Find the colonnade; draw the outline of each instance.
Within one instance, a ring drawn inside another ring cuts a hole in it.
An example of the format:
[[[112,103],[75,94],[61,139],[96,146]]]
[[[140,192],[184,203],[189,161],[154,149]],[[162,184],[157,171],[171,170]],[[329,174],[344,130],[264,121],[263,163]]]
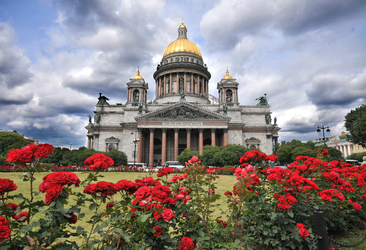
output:
[[[156,85],[155,98],[168,94],[175,92],[179,94],[180,84],[180,79],[184,80],[183,81],[183,92],[187,93],[196,94],[203,94],[205,95],[209,93],[208,86],[208,79],[198,74],[190,73],[182,73],[176,72],[178,73],[172,73],[165,75],[161,76],[156,79]],[[173,89],[173,80],[176,85]]]
[[[186,128],[173,128],[173,136],[170,132],[170,137],[173,141],[169,141],[169,145],[173,145],[173,158],[176,162],[179,154],[178,148],[179,146],[179,140],[181,143],[185,136],[179,139],[179,132],[185,130],[186,136],[186,141],[184,141],[185,147],[191,149],[193,145],[192,146],[192,141],[196,142],[195,143],[194,147],[198,149],[199,154],[203,154],[204,138],[204,130],[206,130],[206,135],[206,139],[210,139],[212,146],[221,145],[226,146],[228,143],[228,129],[206,129],[200,128],[196,129]],[[138,137],[139,141],[137,147],[137,162],[147,162],[145,158],[144,160],[145,155],[148,157],[148,164],[150,166],[154,164],[154,146],[158,146],[154,143],[154,139],[161,139],[161,155],[159,155],[159,159],[161,159],[161,163],[163,164],[168,160],[167,153],[168,138],[167,135],[168,128],[147,128],[141,129],[141,127],[138,131]],[[144,150],[144,145],[148,146],[148,150]],[[147,151],[148,151],[148,154],[143,154]],[[208,133],[210,137],[207,137]],[[215,140],[218,139],[219,141]]]

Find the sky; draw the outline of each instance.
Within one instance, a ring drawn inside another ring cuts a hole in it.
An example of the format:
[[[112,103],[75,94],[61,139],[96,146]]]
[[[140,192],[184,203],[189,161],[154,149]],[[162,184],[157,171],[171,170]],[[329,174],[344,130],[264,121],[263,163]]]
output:
[[[100,92],[110,99],[109,104],[126,103],[127,82],[135,75],[138,68],[142,77],[149,83],[148,100],[154,99],[155,94],[153,74],[167,46],[178,37],[177,30],[182,21],[187,26],[189,39],[197,44],[212,76],[209,84],[210,94],[217,96],[216,84],[225,76],[226,68],[239,84],[239,101],[241,105],[256,105],[256,98],[266,94],[271,108],[272,118],[276,117],[280,129],[278,141],[290,141],[294,139],[306,141],[322,137],[321,133],[316,132],[318,126],[329,126],[331,131],[325,136],[338,135],[344,130],[344,115],[366,102],[366,0],[323,0],[315,1],[293,0],[144,0],[67,0],[1,0],[0,8],[0,127],[3,131],[15,130],[19,133],[56,146],[77,148],[86,145],[88,115],[92,116]]]

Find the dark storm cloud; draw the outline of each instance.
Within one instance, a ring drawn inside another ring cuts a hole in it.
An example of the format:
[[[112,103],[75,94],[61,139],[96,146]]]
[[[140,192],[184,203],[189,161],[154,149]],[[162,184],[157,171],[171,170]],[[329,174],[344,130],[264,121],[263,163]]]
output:
[[[210,50],[214,50],[233,49],[242,37],[249,35],[257,35],[270,30],[277,30],[287,35],[297,35],[308,31],[322,29],[334,25],[338,25],[345,21],[364,18],[366,9],[366,1],[362,0],[349,1],[345,0],[302,1],[262,1],[260,0],[254,1],[233,0],[229,2],[222,1],[203,16],[200,26],[203,33],[206,36],[207,44]]]
[[[305,1],[295,2],[288,8],[284,8],[281,16],[279,14],[278,27],[288,34],[297,34],[305,32],[309,30],[318,29],[327,25],[340,22],[351,19],[364,17],[364,13],[366,9],[366,1],[362,0],[356,0],[352,1],[344,0],[329,0],[325,1]]]
[[[366,103],[366,69],[363,72],[357,75],[346,76],[332,75],[330,74],[326,75],[322,75],[314,77],[313,82],[311,88],[306,91],[306,94],[311,101],[315,104],[321,106],[345,106],[350,105],[362,99]]]
[[[21,105],[29,103],[33,97],[31,95],[26,98],[19,98],[14,99],[8,96],[0,96],[0,105]]]
[[[32,75],[29,69],[31,65],[29,60],[23,51],[16,47],[16,40],[15,36],[14,31],[9,25],[0,22],[0,85],[5,85],[9,88],[22,85],[26,83],[31,79]]]
[[[64,16],[63,24],[70,28],[74,32],[80,32],[85,33],[94,32],[98,30],[101,25],[110,24],[116,24],[116,19],[115,13],[116,12],[112,11],[117,9],[117,1],[110,1],[88,0],[55,0],[54,4],[57,9],[61,10]]]

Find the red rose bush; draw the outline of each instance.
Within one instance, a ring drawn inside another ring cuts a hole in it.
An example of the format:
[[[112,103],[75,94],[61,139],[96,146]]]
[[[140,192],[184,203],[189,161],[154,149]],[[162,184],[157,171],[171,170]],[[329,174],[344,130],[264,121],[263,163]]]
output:
[[[190,249],[245,249],[249,246],[253,248],[284,249],[306,249],[311,243],[315,236],[312,212],[318,207],[325,212],[328,230],[337,230],[353,226],[354,222],[366,219],[366,215],[363,207],[366,200],[366,166],[356,167],[336,161],[326,162],[327,153],[323,150],[318,152],[319,158],[300,156],[286,168],[270,167],[267,162],[276,161],[276,156],[262,153],[256,150],[246,152],[240,160],[240,167],[233,169],[233,187],[223,192],[227,203],[223,206],[217,202],[220,197],[216,184],[219,170],[203,168],[198,157],[194,156],[186,163],[185,173],[181,174],[176,173],[169,167],[161,169],[155,178],[148,176],[139,178],[133,181],[122,179],[115,182],[104,181],[99,173],[113,166],[113,160],[103,154],[96,154],[85,160],[89,174],[82,182],[74,172],[54,172],[44,176],[38,188],[45,200],[36,201],[32,198],[37,194],[33,189],[34,174],[37,170],[39,161],[49,155],[54,147],[44,144],[12,150],[6,158],[16,164],[23,164],[29,171],[21,178],[30,182],[31,199],[27,199],[20,194],[12,195],[17,188],[14,182],[8,179],[0,179],[0,247],[5,246],[11,249],[25,248],[29,244],[37,244],[47,247],[58,247],[66,249],[138,249],[142,248],[151,249]],[[82,220],[91,226],[88,231],[79,225]],[[81,208],[90,210],[92,215],[86,217]],[[82,242],[77,242],[72,238],[82,236]],[[82,187],[81,192],[74,192],[74,187]],[[18,204],[16,197],[25,200]],[[36,213],[41,214],[34,220]]]

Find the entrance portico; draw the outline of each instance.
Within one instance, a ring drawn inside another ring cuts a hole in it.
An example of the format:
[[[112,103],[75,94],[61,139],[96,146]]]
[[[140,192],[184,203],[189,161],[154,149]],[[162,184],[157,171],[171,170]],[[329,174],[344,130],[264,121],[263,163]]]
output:
[[[145,162],[152,166],[155,162],[163,164],[167,161],[176,161],[178,156],[186,147],[193,151],[197,151],[203,155],[203,147],[206,145],[220,146],[228,144],[228,127],[229,117],[209,111],[201,109],[184,101],[180,101],[166,109],[153,112],[137,117],[136,118],[139,135],[137,158],[138,162]]]

